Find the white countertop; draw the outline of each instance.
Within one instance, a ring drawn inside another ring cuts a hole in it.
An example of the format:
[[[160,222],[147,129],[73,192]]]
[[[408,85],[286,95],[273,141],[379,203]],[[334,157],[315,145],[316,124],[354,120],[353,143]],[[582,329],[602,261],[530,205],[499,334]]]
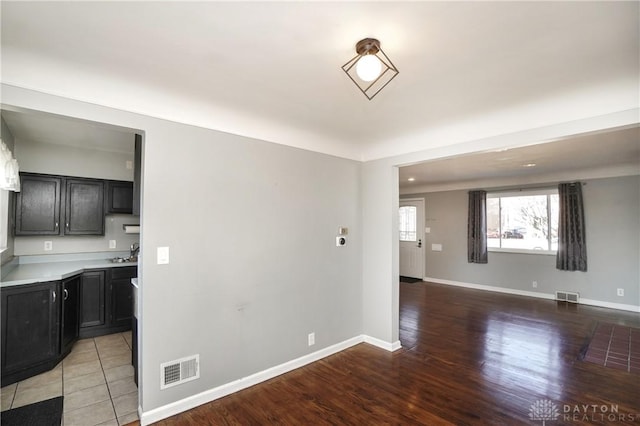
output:
[[[54,261],[47,261],[46,256],[39,256],[36,262],[23,262],[21,258],[16,265],[10,265],[11,270],[2,279],[0,283],[0,287],[5,287],[42,282],[61,280],[78,274],[88,269],[101,269],[119,267],[137,266],[136,262],[113,263],[110,259],[118,256],[113,253],[108,253],[108,258],[101,258],[96,254],[97,258],[77,259],[78,256],[71,255],[67,256],[56,256]]]

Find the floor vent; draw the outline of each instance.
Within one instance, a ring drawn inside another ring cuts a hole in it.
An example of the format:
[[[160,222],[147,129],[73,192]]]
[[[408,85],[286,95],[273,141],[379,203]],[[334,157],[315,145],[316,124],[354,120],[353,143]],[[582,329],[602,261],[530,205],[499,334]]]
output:
[[[564,301],[574,303],[578,303],[579,301],[579,295],[578,293],[562,291],[556,291],[556,300],[559,301]]]
[[[161,384],[160,388],[163,389],[197,379],[199,378],[199,355],[192,355],[194,356],[187,357],[177,360],[164,363],[161,364]]]

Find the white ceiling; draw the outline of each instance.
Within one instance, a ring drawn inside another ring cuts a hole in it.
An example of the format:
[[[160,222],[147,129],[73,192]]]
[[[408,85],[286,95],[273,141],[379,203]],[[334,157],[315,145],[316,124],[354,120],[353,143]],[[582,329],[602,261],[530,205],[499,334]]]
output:
[[[640,174],[640,127],[633,127],[605,132],[598,132],[551,143],[539,144],[521,148],[494,151],[451,158],[403,167],[399,171],[400,191],[404,194],[459,189],[535,184],[568,180],[631,175]]]
[[[150,115],[354,159],[367,160],[443,146],[554,124],[638,108],[639,42],[639,2],[139,2],[2,2],[2,79],[4,83]],[[360,38],[376,37],[401,73],[373,101],[368,101],[339,68],[354,55],[354,45]]]

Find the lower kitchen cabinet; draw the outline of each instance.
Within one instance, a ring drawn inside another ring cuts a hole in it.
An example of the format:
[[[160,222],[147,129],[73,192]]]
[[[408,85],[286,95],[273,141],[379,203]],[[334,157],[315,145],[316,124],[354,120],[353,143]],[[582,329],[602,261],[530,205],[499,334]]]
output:
[[[81,289],[80,296],[81,300],[80,323],[80,328],[83,329],[91,327],[98,327],[106,325],[105,309],[106,309],[105,301],[106,291],[105,283],[106,279],[106,270],[98,270],[94,271],[88,271],[83,273],[81,279]]]
[[[80,338],[92,337],[124,331],[131,329],[133,308],[131,284],[131,279],[137,277],[137,266],[127,266],[125,267],[118,267],[102,270],[92,270],[84,272],[82,278],[81,298],[82,302],[80,333]]]
[[[60,359],[60,334],[61,308],[60,281],[40,283],[3,288],[1,294],[2,322],[1,333],[2,347],[1,368],[2,372],[1,377],[2,386],[16,382],[48,370],[54,367]]]
[[[137,266],[128,266],[86,271],[60,281],[20,285],[2,288],[0,292],[1,304],[1,363],[1,386],[5,386],[52,369],[71,351],[74,342],[79,338],[91,337],[125,331],[132,328],[133,308],[131,279],[137,276]]]
[[[133,307],[131,279],[137,277],[137,269],[134,267],[128,267],[124,268],[113,268],[111,271],[111,278],[110,282],[111,290],[111,299],[112,303],[111,310],[112,315],[111,320],[113,327],[124,327],[130,330],[133,313]]]
[[[62,281],[62,295],[61,340],[60,352],[62,357],[66,356],[71,350],[73,344],[79,337],[79,313],[80,292],[81,276],[78,275]]]

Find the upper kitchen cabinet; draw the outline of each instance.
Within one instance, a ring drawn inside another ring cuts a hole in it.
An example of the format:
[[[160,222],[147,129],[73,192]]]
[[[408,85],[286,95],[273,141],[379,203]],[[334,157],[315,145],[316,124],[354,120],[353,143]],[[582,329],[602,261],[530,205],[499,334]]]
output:
[[[117,213],[132,214],[133,210],[134,200],[133,196],[134,190],[134,186],[133,182],[121,181],[107,181],[106,185],[107,195],[107,214]]]
[[[85,179],[66,179],[65,216],[65,222],[64,235],[104,235],[104,182],[99,180]]]
[[[17,197],[15,211],[15,236],[44,235],[104,235],[104,181],[93,179],[70,178],[58,176],[21,173],[21,191]]]
[[[133,204],[132,213],[136,216],[140,216],[141,185],[141,177],[142,155],[142,136],[139,134],[135,134],[135,141],[134,164],[134,177],[133,200]]]
[[[21,236],[34,235],[60,235],[60,222],[62,183],[62,179],[57,177],[38,175],[21,174],[21,191],[17,193],[15,223],[15,235]]]

